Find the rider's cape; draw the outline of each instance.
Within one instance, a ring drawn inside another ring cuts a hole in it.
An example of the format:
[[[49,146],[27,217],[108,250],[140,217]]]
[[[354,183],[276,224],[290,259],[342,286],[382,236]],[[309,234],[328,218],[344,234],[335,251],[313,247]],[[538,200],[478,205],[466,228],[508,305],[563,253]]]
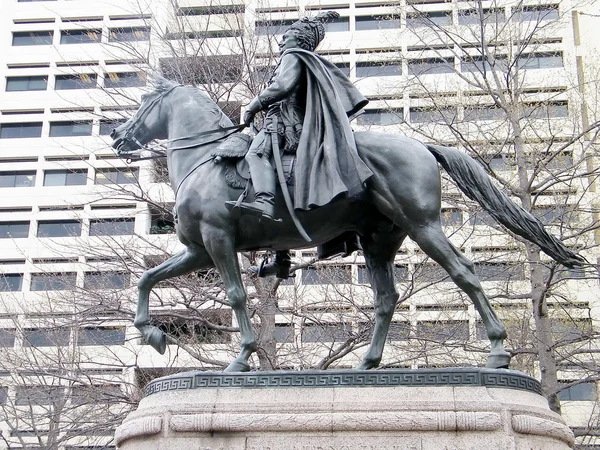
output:
[[[306,79],[306,106],[302,132],[299,140],[295,170],[294,205],[296,209],[309,209],[325,205],[340,196],[357,197],[364,191],[365,182],[374,174],[359,157],[348,117],[356,113],[369,102],[336,66],[314,53],[298,49],[290,49],[285,53],[293,53],[305,67]]]

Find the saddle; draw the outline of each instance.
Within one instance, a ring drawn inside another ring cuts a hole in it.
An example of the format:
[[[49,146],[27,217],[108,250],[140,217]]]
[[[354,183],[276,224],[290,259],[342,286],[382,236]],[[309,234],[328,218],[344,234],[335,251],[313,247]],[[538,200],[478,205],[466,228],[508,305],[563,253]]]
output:
[[[252,137],[243,133],[235,133],[230,136],[216,149],[210,154],[215,158],[215,162],[224,165],[226,181],[229,186],[235,189],[244,189],[250,177],[249,167],[244,158],[250,147],[252,141]],[[286,183],[290,186],[294,186],[294,176],[295,154],[284,153],[282,156],[282,162]]]

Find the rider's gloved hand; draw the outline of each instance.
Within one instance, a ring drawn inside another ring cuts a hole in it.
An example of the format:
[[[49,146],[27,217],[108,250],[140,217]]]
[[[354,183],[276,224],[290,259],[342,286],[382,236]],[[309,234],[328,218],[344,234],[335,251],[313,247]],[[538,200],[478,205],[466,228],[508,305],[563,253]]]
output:
[[[253,121],[255,114],[255,113],[248,110],[246,110],[243,117],[243,122],[246,126],[250,126]]]
[[[249,126],[252,122],[256,114],[263,109],[263,105],[259,98],[260,97],[255,97],[250,103],[247,108],[244,114],[243,120],[245,125]]]

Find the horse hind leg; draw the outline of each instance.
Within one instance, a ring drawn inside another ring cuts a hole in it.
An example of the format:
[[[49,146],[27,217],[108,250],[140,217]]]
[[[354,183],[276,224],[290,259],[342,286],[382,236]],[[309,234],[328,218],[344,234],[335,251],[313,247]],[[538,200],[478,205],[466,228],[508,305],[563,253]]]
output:
[[[143,273],[138,283],[138,298],[136,315],[134,320],[134,324],[138,329],[147,343],[161,354],[164,354],[166,349],[166,335],[158,328],[150,323],[149,306],[149,298],[152,288],[161,281],[186,274],[194,270],[198,270],[213,266],[212,262],[206,253],[188,247],[182,251],[156,267],[148,270]]]
[[[474,271],[473,263],[466,258],[452,245],[444,234],[438,220],[421,227],[416,227],[408,235],[416,242],[425,253],[439,264],[447,271],[454,283],[466,293],[473,302],[485,325],[491,344],[491,348],[486,367],[495,368],[507,368],[510,362],[510,354],[504,349],[503,342],[506,337],[505,327],[497,316],[482,288],[481,284]]]
[[[374,292],[375,308],[375,325],[369,348],[359,367],[360,371],[377,367],[380,363],[389,328],[399,295],[395,287],[393,262],[397,251],[406,236],[404,232],[395,229],[390,232],[375,234],[361,238],[361,243],[364,253],[365,261],[370,278],[371,286]]]

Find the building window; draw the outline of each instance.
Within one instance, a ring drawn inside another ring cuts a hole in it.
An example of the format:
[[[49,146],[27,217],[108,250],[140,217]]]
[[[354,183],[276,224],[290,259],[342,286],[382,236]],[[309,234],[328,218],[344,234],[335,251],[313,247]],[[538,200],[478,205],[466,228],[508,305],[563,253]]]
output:
[[[0,125],[0,139],[21,138],[36,138],[41,137],[42,129],[42,122],[30,122],[28,123],[5,123]]]
[[[177,9],[176,14],[179,16],[189,16],[208,15],[231,14],[237,14],[244,13],[246,7],[242,4],[238,5],[234,4],[232,5],[220,5],[210,6],[188,7],[181,7]]]
[[[49,137],[66,137],[87,136],[91,136],[92,132],[92,121],[65,121],[61,122],[50,122],[50,130]]]
[[[281,35],[297,20],[291,19],[293,20],[269,21],[260,21],[255,23],[255,34],[260,35],[266,35],[270,36],[275,35]]]
[[[29,226],[30,224],[27,220],[22,222],[0,222],[0,239],[6,239],[27,238],[29,233]]]
[[[408,266],[400,264],[396,264],[394,267],[394,279],[395,283],[399,283],[408,280]],[[358,277],[357,281],[360,284],[370,284],[370,278],[369,273],[365,265],[360,265],[357,267],[358,271],[357,273]]]
[[[359,62],[356,66],[356,75],[358,78],[367,77],[400,76],[402,74],[401,63],[398,61],[372,61],[368,62]]]
[[[27,91],[39,91],[46,90],[47,86],[48,76],[20,76],[18,77],[7,77],[6,88],[6,92]]]
[[[68,186],[85,185],[87,182],[87,169],[75,169],[71,170],[47,170],[44,174],[44,186]]]
[[[455,209],[442,209],[440,214],[441,222],[443,226],[459,226],[463,224],[463,216],[462,211]]]
[[[18,406],[52,405],[60,403],[64,393],[64,388],[58,387],[36,386],[18,386],[16,392],[15,405]]]
[[[454,72],[454,67],[453,60],[446,61],[446,60],[438,58],[432,58],[428,59],[413,59],[408,61],[408,70],[409,74],[417,76],[422,75],[452,73]]]
[[[35,185],[36,173],[35,171],[25,171],[21,172],[0,172],[0,188],[9,187],[32,187]]]
[[[229,332],[208,326],[202,323],[198,323],[191,320],[183,320],[179,318],[171,318],[166,321],[157,324],[158,328],[169,335],[174,337],[183,342],[196,344],[201,343],[220,344],[230,342],[232,336]],[[202,310],[202,317],[210,323],[219,326],[231,326],[231,312],[219,310]]]
[[[515,18],[519,21],[533,21],[537,22],[546,21],[553,21],[559,19],[559,5],[532,5],[530,6],[524,6],[516,13]]]
[[[587,382],[583,383],[580,383],[564,389],[558,392],[558,396],[561,401],[596,401],[597,397],[597,390],[595,382]],[[571,384],[568,382],[559,382],[559,385],[566,385]]]
[[[74,220],[66,221],[38,221],[38,228],[37,237],[73,237],[81,235],[81,222]]]
[[[356,16],[356,31],[368,30],[389,29],[396,29],[400,28],[400,17],[397,15],[391,15],[387,16]]]
[[[66,328],[47,328],[45,329],[28,329],[24,330],[24,343],[26,346],[37,347],[66,346],[69,344],[70,334],[70,330]]]
[[[89,328],[85,327],[78,330],[77,344],[81,346],[113,345],[123,345],[125,341],[125,328],[121,327],[107,327]]]
[[[23,274],[14,274],[7,273],[3,274],[0,274],[0,292],[8,292],[21,291],[22,287]]]
[[[495,106],[477,106],[466,106],[464,113],[464,119],[467,120],[501,120],[505,118],[505,114],[504,110]]]
[[[563,67],[563,61],[562,52],[557,53],[538,53],[520,56],[517,61],[519,69],[538,69],[559,68]]]
[[[531,103],[524,106],[523,116],[535,119],[560,118],[564,118],[568,117],[568,103],[565,101],[562,102],[542,103]]]
[[[383,109],[365,110],[364,113],[358,116],[357,121],[358,125],[380,125],[382,126],[399,124],[403,122],[403,108],[390,108],[388,109]]]
[[[96,172],[95,184],[99,185],[120,184],[132,184],[137,183],[138,179],[138,169],[134,168],[130,169],[125,168],[123,169],[98,169]]]
[[[128,121],[126,120],[128,119],[116,119],[112,120],[101,120],[100,122],[100,126],[99,135],[102,136],[106,136],[110,135],[113,130]]]
[[[302,329],[302,335],[301,333],[302,342],[338,342],[347,340],[351,331],[351,326],[347,324],[339,323],[333,324],[306,324]]]
[[[13,36],[12,43],[13,46],[22,46],[45,45],[52,45],[53,35],[53,31],[32,31],[28,32],[13,32]]]
[[[72,289],[76,283],[76,273],[70,272],[64,273],[33,273],[31,276],[31,291],[46,291],[65,290]]]
[[[121,272],[97,272],[95,273],[86,273],[84,280],[84,288],[87,289],[97,290],[106,289],[124,289],[130,287],[130,274]]]
[[[461,62],[461,72],[477,72],[482,73],[486,71],[496,70],[501,71],[508,71],[508,58],[504,55],[494,55],[485,59],[480,56],[466,57]]]
[[[434,342],[443,343],[449,340],[469,340],[469,326],[468,321],[438,321],[436,322],[430,321],[417,322],[417,335],[421,339],[429,340]]]
[[[101,34],[101,30],[93,29],[89,30],[65,30],[61,31],[60,44],[75,44],[92,43],[96,43],[100,42]]]
[[[433,25],[438,26],[446,26],[452,24],[452,19],[451,12],[443,11],[435,11],[433,12],[421,12],[412,14],[412,13],[407,14],[407,27],[414,28],[429,26]]]
[[[90,405],[107,404],[114,403],[118,401],[122,401],[124,397],[122,392],[120,386],[116,384],[110,385],[95,385],[73,386],[71,389],[71,403],[75,405],[82,405],[86,404]],[[76,447],[72,450],[106,450],[111,447],[99,446],[97,447]]]
[[[479,210],[471,213],[469,219],[469,223],[472,225],[491,226],[495,226],[496,222],[494,218],[487,212],[482,210]]]
[[[417,265],[415,273],[417,281],[421,283],[436,283],[440,282],[449,281],[449,275],[439,264],[435,263],[423,263]]]
[[[109,73],[105,74],[105,80],[104,84],[106,88],[117,88],[134,87],[138,87],[145,86],[146,82],[145,77],[141,76],[141,74],[137,72],[124,72],[122,73]]]
[[[5,348],[14,346],[15,338],[15,330],[13,329],[0,329],[0,347],[4,347]]]
[[[338,32],[349,31],[349,17],[339,17],[332,20],[328,20],[327,22],[323,24],[325,29],[326,33],[333,32]]]
[[[448,108],[441,108],[437,109],[433,108],[410,108],[409,116],[412,123],[430,123],[450,121],[450,122],[454,120],[456,116],[456,108],[446,107]]]
[[[302,283],[305,285],[332,284],[347,284],[351,283],[351,267],[346,265],[324,265],[317,267],[309,267],[302,269]]]
[[[150,34],[150,28],[146,27],[132,27],[128,28],[122,28],[110,29],[109,41],[114,42],[124,42],[141,41],[145,41],[149,40]]]
[[[484,262],[480,263],[476,262],[474,264],[475,271],[478,277],[483,281],[508,281],[523,280],[525,279],[523,267],[522,265],[503,262]]]
[[[411,329],[411,324],[408,322],[391,322],[390,325],[387,337],[387,340],[394,341],[404,341],[410,337]]]
[[[552,337],[554,342],[561,342],[561,343],[570,341],[577,342],[588,338],[594,333],[591,319],[578,319],[568,318],[560,319],[556,318],[551,321],[551,327]]]
[[[96,87],[97,74],[79,74],[77,75],[57,75],[55,78],[55,90],[68,90],[87,89],[91,89]]]
[[[170,234],[175,233],[175,225],[174,218],[172,213],[173,205],[166,204],[159,207],[151,209],[151,219],[150,234]]]
[[[276,343],[290,343],[294,342],[294,328],[293,324],[275,324],[274,336]]]
[[[101,220],[94,220],[90,221],[90,236],[103,236],[126,235],[133,235],[135,219],[103,219]]]
[[[5,405],[8,397],[8,387],[4,386],[0,386],[0,405]]]
[[[160,66],[164,76],[183,84],[204,84],[216,82],[219,83],[228,83],[235,82],[241,79],[243,70],[243,62],[241,56],[237,55],[214,55],[210,56],[185,57],[177,58],[160,58]]]
[[[476,25],[484,23],[485,24],[493,24],[506,21],[505,14],[503,9],[483,9],[481,17],[479,10],[473,9],[471,10],[459,10],[458,19],[458,23],[461,25]]]

